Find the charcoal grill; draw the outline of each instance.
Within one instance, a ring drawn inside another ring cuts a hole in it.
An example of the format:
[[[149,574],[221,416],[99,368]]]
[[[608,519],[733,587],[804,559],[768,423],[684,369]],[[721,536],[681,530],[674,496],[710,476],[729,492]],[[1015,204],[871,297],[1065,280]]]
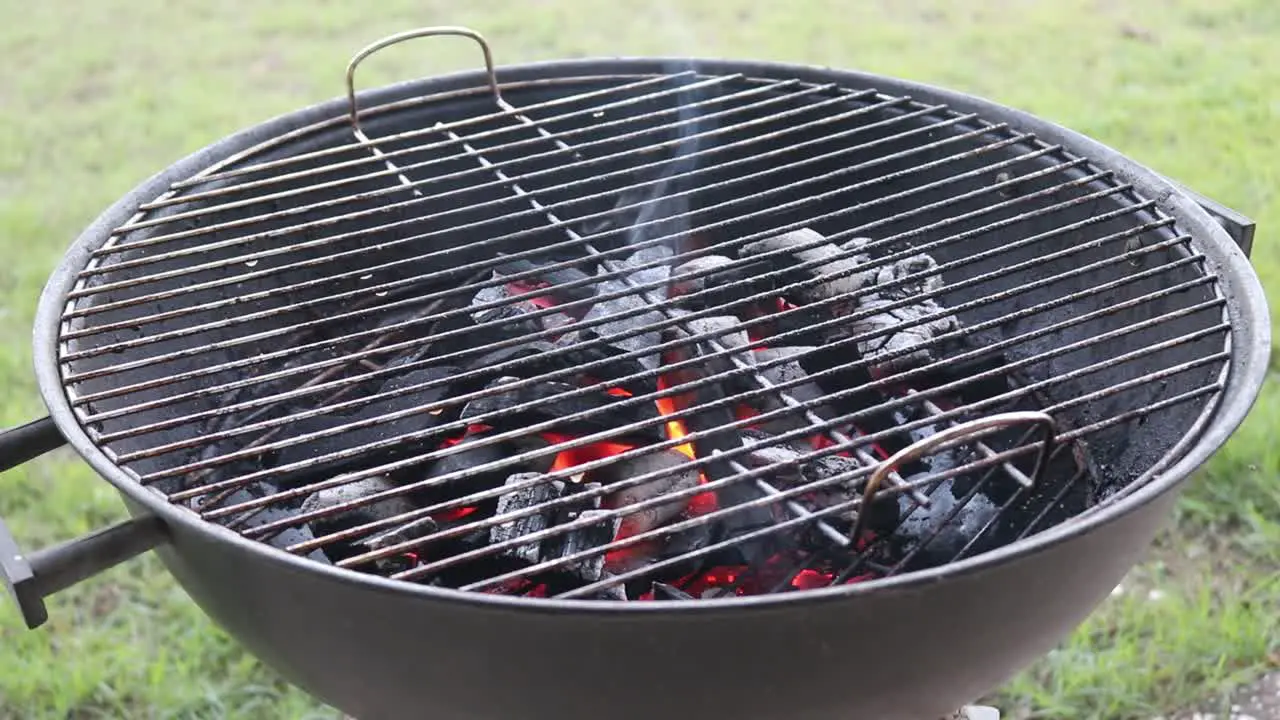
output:
[[[42,296],[35,329],[36,372],[51,416],[4,434],[5,468],[67,443],[120,490],[134,519],[66,544],[27,554],[3,531],[0,564],[30,626],[46,620],[43,597],[151,548],[212,618],[293,682],[355,716],[551,717],[675,715],[936,718],[987,691],[1064,636],[1103,598],[1151,540],[1183,480],[1233,432],[1257,395],[1269,353],[1268,311],[1247,257],[1254,224],[1084,137],[1012,109],[944,90],[866,74],[788,65],[710,60],[599,59],[494,68],[488,44],[466,28],[433,28],[396,35],[363,49],[347,68],[348,97],[282,117],[228,138],[166,169],[106,211],[74,244]],[[393,42],[445,33],[474,39],[483,51],[485,69],[357,93],[353,76],[362,59]]]

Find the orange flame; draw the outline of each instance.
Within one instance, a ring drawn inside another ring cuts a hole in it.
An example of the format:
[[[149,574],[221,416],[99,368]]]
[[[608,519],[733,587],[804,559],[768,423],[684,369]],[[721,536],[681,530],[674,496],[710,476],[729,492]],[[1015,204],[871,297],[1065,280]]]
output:
[[[561,451],[555,457],[550,472],[558,472],[635,449],[635,445],[615,442],[603,441]],[[654,402],[662,416],[670,415],[688,406],[689,399],[685,394],[660,398]],[[714,511],[718,507],[713,493],[704,493],[691,498],[688,507],[690,514],[699,515]],[[689,435],[685,425],[680,419],[671,419],[664,424],[668,439],[677,440]],[[544,432],[540,436],[549,443],[556,444],[569,442],[574,436],[558,433]],[[692,460],[697,458],[692,443],[682,443],[673,448]],[[620,388],[611,388],[606,391],[611,395],[619,397],[630,397],[632,393]],[[672,386],[667,379],[660,377],[657,382],[658,389],[665,390]],[[704,484],[709,481],[704,473],[699,472],[699,481]]]
[[[678,395],[673,395],[660,398],[655,401],[660,414],[665,416],[673,414],[688,406],[686,402],[678,402],[686,399]],[[685,437],[688,433],[682,420],[675,419],[665,422],[666,431],[668,438],[673,440]],[[676,446],[674,449],[692,460],[697,458],[691,444],[686,443]],[[660,391],[668,389],[670,385],[665,378],[660,376],[657,381],[657,386]]]
[[[687,507],[689,514],[696,516],[712,512],[717,509],[718,505],[714,493],[707,492],[696,495],[691,498]],[[688,394],[666,396],[655,401],[660,414],[668,416],[688,407],[689,399]],[[682,420],[674,419],[665,422],[666,432],[669,439],[676,440],[688,436],[687,428]],[[691,443],[678,444],[674,449],[692,460],[696,460],[697,456]],[[664,390],[672,387],[665,377],[659,376],[657,383],[658,390]],[[702,485],[709,481],[704,472],[699,471],[699,481]]]

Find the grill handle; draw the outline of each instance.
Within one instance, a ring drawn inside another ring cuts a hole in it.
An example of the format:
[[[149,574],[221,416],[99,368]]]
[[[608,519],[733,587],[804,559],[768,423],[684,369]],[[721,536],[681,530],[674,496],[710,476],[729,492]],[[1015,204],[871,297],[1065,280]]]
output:
[[[46,416],[0,433],[0,472],[4,472],[65,445],[66,441],[51,417]]]
[[[162,522],[152,515],[128,520],[50,547],[24,554],[4,521],[0,518],[0,572],[28,627],[33,629],[45,623],[49,616],[43,599],[155,547],[168,537]],[[0,472],[13,468],[64,445],[66,441],[50,417],[45,417],[0,433]]]

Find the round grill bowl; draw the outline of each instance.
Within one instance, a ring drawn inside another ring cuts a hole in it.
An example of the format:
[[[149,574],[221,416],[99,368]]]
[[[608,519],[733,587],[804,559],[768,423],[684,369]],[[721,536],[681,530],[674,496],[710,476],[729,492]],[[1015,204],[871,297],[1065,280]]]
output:
[[[253,153],[255,161],[350,139],[346,100],[335,100],[263,123],[203,149],[148,180],[105,212],[75,242],[42,295],[34,331],[37,376],[53,422],[11,431],[5,442],[25,440],[19,455],[34,456],[60,435],[121,493],[136,521],[79,544],[24,556],[13,547],[4,569],[30,620],[40,620],[41,597],[152,545],[181,585],[212,618],[283,676],[326,702],[362,719],[405,717],[532,718],[572,717],[897,718],[936,718],[990,690],[1060,641],[1103,599],[1151,542],[1185,478],[1215,452],[1246,416],[1263,380],[1270,350],[1269,317],[1260,285],[1245,255],[1207,211],[1159,176],[1094,141],[1016,110],[954,92],[867,74],[784,64],[701,60],[595,59],[504,67],[497,72],[506,98],[517,106],[554,94],[572,78],[596,77],[599,85],[690,68],[708,77],[734,74],[878,91],[1002,124],[1082,157],[1153,202],[1204,258],[1202,273],[1218,276],[1185,305],[1222,295],[1221,308],[1177,327],[1184,333],[1225,317],[1230,326],[1229,356],[1177,390],[1221,379],[1221,393],[1167,416],[1168,428],[1141,430],[1151,441],[1110,458],[1111,490],[1128,490],[1078,518],[958,562],[867,582],[795,593],[671,603],[535,600],[446,590],[328,566],[246,538],[169,502],[120,467],[82,427],[66,391],[62,353],[83,348],[74,342],[61,349],[68,295],[112,231],[179,182],[294,132],[286,146]],[[362,92],[358,103],[370,109],[405,100],[402,110],[369,114],[365,127],[372,137],[438,121],[440,108],[464,117],[491,103],[484,73],[470,72]],[[1184,360],[1223,348],[1220,335],[1187,348]],[[1178,334],[1158,327],[1144,342]],[[1111,206],[1100,202],[1086,212],[1103,213]],[[78,393],[101,391],[89,381]],[[112,452],[134,450],[122,442]]]

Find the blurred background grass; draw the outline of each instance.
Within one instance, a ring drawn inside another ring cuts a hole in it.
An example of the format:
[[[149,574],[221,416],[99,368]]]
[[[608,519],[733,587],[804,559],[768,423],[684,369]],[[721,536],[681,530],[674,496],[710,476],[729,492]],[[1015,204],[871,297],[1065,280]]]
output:
[[[584,56],[665,54],[782,60],[860,69],[953,87],[1022,108],[1079,130],[1256,219],[1261,227],[1253,259],[1268,288],[1280,287],[1280,253],[1269,231],[1280,223],[1280,94],[1280,4],[1270,0],[1033,0],[840,2],[829,0],[606,3],[567,0],[320,2],[52,0],[37,4],[0,0],[0,322],[0,415],[7,426],[32,418],[42,411],[31,373],[30,331],[36,296],[72,238],[100,211],[148,175],[221,136],[283,112],[338,95],[349,54],[379,36],[426,24],[465,24],[487,35],[501,63]],[[1222,705],[1233,688],[1280,664],[1280,452],[1272,439],[1280,425],[1276,385],[1270,382],[1246,426],[1193,482],[1172,525],[1144,563],[1067,643],[990,698],[1011,717],[1125,720]],[[150,556],[62,594],[52,603],[50,625],[27,633],[10,604],[0,605],[0,718],[328,718],[336,715],[288,687],[210,624]],[[63,451],[5,474],[0,511],[28,548],[66,538],[123,516],[114,491]],[[471,45],[448,40],[393,48],[362,68],[362,86],[470,67],[478,61]]]

